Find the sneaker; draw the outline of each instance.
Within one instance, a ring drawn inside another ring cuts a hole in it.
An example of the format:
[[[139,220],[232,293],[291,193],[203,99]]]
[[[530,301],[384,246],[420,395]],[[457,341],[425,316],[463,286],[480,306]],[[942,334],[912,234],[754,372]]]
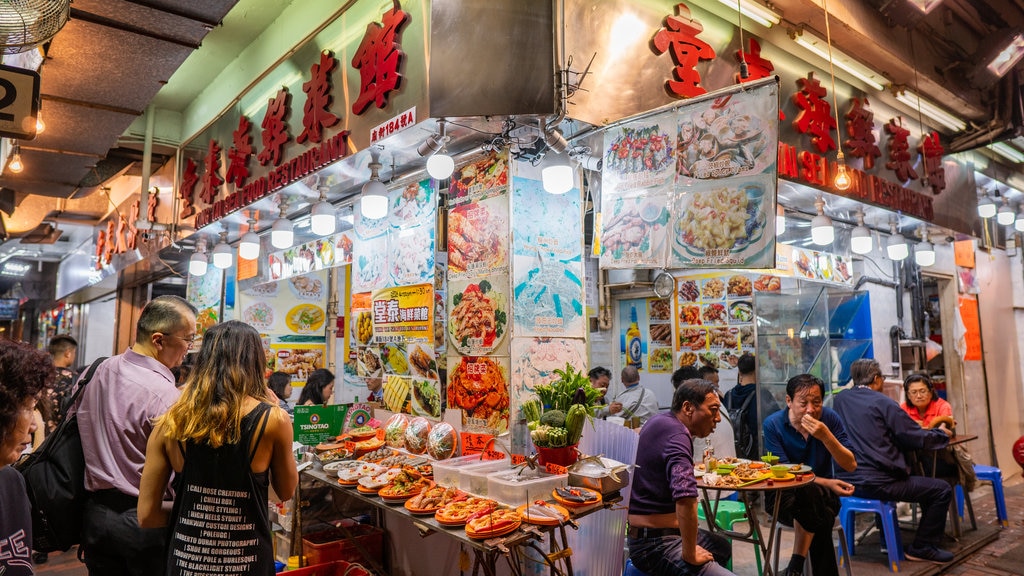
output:
[[[906,546],[904,553],[907,560],[916,561],[924,561],[939,564],[948,563],[954,559],[954,554],[948,551],[932,546],[917,547],[913,546]]]

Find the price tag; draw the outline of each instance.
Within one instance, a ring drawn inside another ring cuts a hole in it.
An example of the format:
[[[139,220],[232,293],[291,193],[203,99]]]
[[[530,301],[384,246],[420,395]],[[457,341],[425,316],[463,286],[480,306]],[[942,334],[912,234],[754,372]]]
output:
[[[347,451],[355,453],[355,444],[357,444],[353,441],[349,440],[344,442],[344,449]]]
[[[514,465],[526,464],[526,456],[519,454],[511,454],[511,460]]]
[[[385,430],[381,429],[376,430],[376,438],[379,440],[385,440]]]
[[[482,455],[482,459],[490,461],[505,460],[506,456],[504,452],[488,449],[483,451]]]
[[[489,434],[461,432],[462,446],[462,455],[478,454],[488,449],[494,440],[494,436]]]
[[[550,463],[545,464],[545,469],[548,473],[553,474],[567,474],[568,472],[567,468],[563,466]]]

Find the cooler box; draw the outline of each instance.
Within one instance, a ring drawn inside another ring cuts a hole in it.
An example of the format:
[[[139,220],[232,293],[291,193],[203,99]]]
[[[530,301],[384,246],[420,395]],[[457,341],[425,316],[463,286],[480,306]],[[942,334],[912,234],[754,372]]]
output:
[[[381,565],[383,558],[383,530],[372,526],[359,524],[345,528],[334,528],[304,535],[303,540],[304,548],[307,564],[312,565],[339,560],[357,563],[364,563],[369,564],[368,559]]]

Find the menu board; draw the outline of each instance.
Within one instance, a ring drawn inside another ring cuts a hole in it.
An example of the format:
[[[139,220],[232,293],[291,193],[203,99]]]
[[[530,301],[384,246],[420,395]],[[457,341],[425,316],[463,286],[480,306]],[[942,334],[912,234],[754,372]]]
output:
[[[450,359],[448,368],[447,405],[452,408],[461,408],[463,412],[462,425],[468,431],[493,431],[498,434],[506,433],[509,428],[510,396],[509,376],[510,372],[510,361],[509,357],[459,356]]]
[[[584,314],[581,199],[578,191],[556,196],[545,191],[541,181],[517,177],[513,181],[512,205],[513,215],[513,298],[515,333],[519,336],[584,336]]]
[[[200,339],[205,332],[220,321],[220,311],[223,286],[223,272],[219,269],[211,267],[204,276],[189,275],[185,299],[197,309],[197,333]]]
[[[802,279],[853,285],[852,262],[848,257],[785,245],[779,245],[776,261],[776,268],[782,273]]]
[[[371,313],[372,335],[373,342],[378,344],[420,342],[431,344],[433,340],[433,316],[434,308],[432,284],[420,284],[418,285],[379,289],[372,293]],[[365,312],[360,310],[360,316],[365,320]]]
[[[270,344],[270,356],[268,356],[268,365],[271,371],[283,372],[291,376],[293,384],[304,383],[312,371],[325,367],[326,353],[326,343],[297,343],[279,342]]]
[[[672,325],[671,298],[648,298],[647,303],[648,333],[649,342],[648,347],[648,371],[654,373],[671,373],[674,369],[672,335]]]
[[[353,273],[352,280],[353,292],[364,292],[387,286],[389,278],[387,272],[388,266],[387,259],[387,235],[382,233],[374,238],[358,238],[353,249]]]
[[[319,271],[278,281],[257,285],[241,292],[238,299],[238,307],[241,311],[240,319],[263,333],[275,335],[325,335],[326,324],[327,282],[326,272]]]
[[[663,267],[665,263],[670,219],[669,208],[672,196],[667,188],[621,190],[605,187],[602,192],[602,209],[600,233],[601,254],[600,261],[603,268]]]
[[[513,396],[517,405],[526,400],[536,397],[534,390],[537,385],[550,383],[560,378],[553,370],[564,370],[568,364],[581,371],[585,372],[588,365],[585,340],[570,338],[523,338],[515,337],[511,344]]]
[[[448,290],[448,311],[447,332],[452,350],[462,355],[476,355],[496,353],[505,341],[509,328],[508,322],[510,315],[508,287],[508,277],[504,275],[492,275],[482,279],[449,281]],[[504,348],[507,354],[507,344]]]
[[[268,257],[269,271],[271,280],[280,280],[290,278],[294,276],[338,266],[349,265],[352,261],[353,235],[352,230],[317,239],[283,250],[270,253]],[[255,275],[255,270],[246,272],[246,277],[251,277]],[[239,260],[243,262],[256,262],[254,261]]]

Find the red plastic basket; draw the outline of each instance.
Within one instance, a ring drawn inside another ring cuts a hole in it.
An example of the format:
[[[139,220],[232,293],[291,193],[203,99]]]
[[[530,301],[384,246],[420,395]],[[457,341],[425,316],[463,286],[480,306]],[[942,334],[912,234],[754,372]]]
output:
[[[350,565],[349,561],[337,560],[331,562],[318,564],[280,573],[290,576],[344,576]]]
[[[359,524],[343,528],[332,528],[328,530],[303,535],[304,552],[308,564],[314,565],[321,563],[339,560],[367,565],[375,563],[381,564],[383,556],[383,530],[372,526]]]

